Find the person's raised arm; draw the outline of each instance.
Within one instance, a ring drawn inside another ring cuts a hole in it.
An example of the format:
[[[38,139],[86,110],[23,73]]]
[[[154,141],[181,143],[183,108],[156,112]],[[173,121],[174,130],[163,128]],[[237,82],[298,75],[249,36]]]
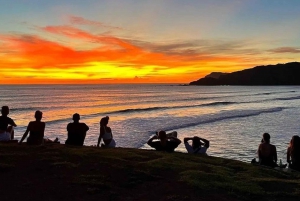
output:
[[[21,144],[27,136],[30,130],[29,131],[31,123],[32,122],[30,122],[27,127],[27,128],[20,141],[19,140],[19,144]]]
[[[205,143],[204,146],[204,147],[209,148],[210,144],[211,143],[207,140],[203,138],[201,138],[199,139]]]
[[[188,141],[194,139],[190,137],[186,137],[185,139],[184,137],[184,143],[187,143]]]
[[[172,139],[175,143],[176,141],[176,143],[178,146],[181,142],[181,140],[175,137],[169,137],[169,139]]]
[[[156,135],[155,135],[149,139],[147,143],[149,146],[153,147],[153,141],[154,139],[158,139]]]

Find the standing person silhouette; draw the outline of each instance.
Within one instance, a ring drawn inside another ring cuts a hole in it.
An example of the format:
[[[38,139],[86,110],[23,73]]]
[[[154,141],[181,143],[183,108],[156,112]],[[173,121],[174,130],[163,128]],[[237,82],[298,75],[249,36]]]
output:
[[[45,122],[43,122],[41,121],[43,113],[39,110],[35,112],[35,116],[36,121],[32,121],[29,123],[25,132],[19,143],[21,144],[28,134],[29,132],[29,136],[27,139],[27,144],[34,145],[39,145],[43,144],[45,127]]]
[[[116,146],[116,143],[114,139],[113,138],[112,132],[111,128],[106,125],[108,125],[109,117],[107,116],[105,117],[103,117],[100,121],[100,134],[98,140],[97,147],[99,147],[101,140],[102,139],[104,143],[105,144],[101,144],[101,147],[111,147],[111,148]]]
[[[9,111],[9,107],[7,106],[2,106],[0,120],[0,141],[6,141],[13,140],[14,138],[14,131],[13,127],[15,127],[17,126],[14,121],[10,118],[8,117]]]
[[[66,140],[65,144],[72,145],[83,146],[86,135],[86,133],[89,129],[89,128],[85,123],[81,123],[79,122],[80,118],[80,115],[77,113],[76,112],[73,116],[73,123],[69,123],[67,126],[68,135],[68,139]]]

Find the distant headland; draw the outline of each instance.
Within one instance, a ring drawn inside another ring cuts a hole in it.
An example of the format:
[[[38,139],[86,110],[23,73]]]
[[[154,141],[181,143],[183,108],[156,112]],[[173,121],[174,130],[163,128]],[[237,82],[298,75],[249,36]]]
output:
[[[263,66],[259,66],[249,69],[247,69],[230,73],[214,72],[196,81],[190,82],[189,85],[249,85],[247,86],[256,85],[300,85],[300,62],[291,62],[291,63],[272,65]]]

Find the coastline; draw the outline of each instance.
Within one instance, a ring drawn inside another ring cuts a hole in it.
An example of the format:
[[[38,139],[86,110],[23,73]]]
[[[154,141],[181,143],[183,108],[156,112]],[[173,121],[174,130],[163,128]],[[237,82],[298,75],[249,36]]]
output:
[[[242,162],[228,159],[175,152],[176,153],[168,153],[146,150],[127,148],[103,149],[92,147],[76,147],[57,144],[50,144],[43,146],[34,146],[7,144],[0,144],[0,173],[1,177],[0,188],[3,192],[0,200],[36,200],[40,199],[49,200],[156,200],[196,200],[200,198],[204,200],[272,200],[276,199],[295,200],[299,199],[300,173],[289,173],[272,169],[255,166]]]

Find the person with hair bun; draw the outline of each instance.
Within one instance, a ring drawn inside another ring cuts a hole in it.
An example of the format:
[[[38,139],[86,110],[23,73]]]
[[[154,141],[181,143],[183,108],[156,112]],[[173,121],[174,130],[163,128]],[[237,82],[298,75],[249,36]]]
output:
[[[103,142],[101,145],[101,147],[108,148],[112,148],[116,146],[116,143],[114,139],[113,138],[112,132],[111,128],[107,126],[109,121],[109,116],[105,116],[107,117],[103,117],[100,121],[100,134],[98,140],[97,147],[99,147],[100,145],[101,140],[103,140],[104,144]]]
[[[40,111],[38,109],[35,113],[34,118],[35,116],[36,121],[33,121],[29,122],[29,123],[26,130],[21,139],[19,142],[21,144],[27,136],[29,132],[29,136],[27,139],[27,144],[32,145],[39,145],[43,144],[45,127],[45,122],[40,121],[42,120],[43,113]]]

